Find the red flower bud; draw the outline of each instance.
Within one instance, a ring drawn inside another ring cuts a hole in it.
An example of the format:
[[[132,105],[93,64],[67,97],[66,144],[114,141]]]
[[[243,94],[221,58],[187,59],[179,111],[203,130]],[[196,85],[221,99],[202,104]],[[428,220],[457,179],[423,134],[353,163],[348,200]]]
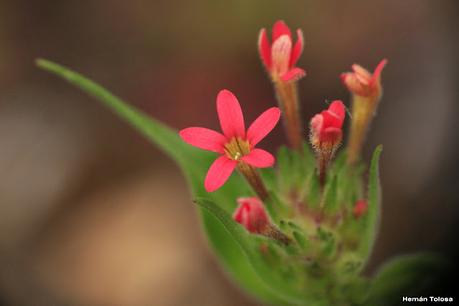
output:
[[[331,103],[328,109],[314,116],[311,121],[311,129],[310,140],[314,148],[318,151],[332,151],[340,145],[342,138],[342,127],[345,116],[345,107],[341,100],[336,100]]]
[[[311,121],[310,126],[311,130],[310,135],[310,140],[312,145],[316,152],[318,170],[319,172],[319,180],[322,187],[325,185],[326,173],[328,166],[341,142],[342,138],[342,127],[345,116],[345,107],[341,100],[336,100],[331,103],[328,109],[314,116]]]
[[[244,226],[249,232],[254,233],[261,234],[265,233],[270,223],[269,219],[262,202],[258,198],[254,197],[248,198],[239,198],[237,201],[239,205],[233,215],[233,219],[237,222]]]
[[[366,200],[358,200],[354,206],[353,213],[355,218],[359,218],[365,214],[367,212],[368,208],[368,204]]]

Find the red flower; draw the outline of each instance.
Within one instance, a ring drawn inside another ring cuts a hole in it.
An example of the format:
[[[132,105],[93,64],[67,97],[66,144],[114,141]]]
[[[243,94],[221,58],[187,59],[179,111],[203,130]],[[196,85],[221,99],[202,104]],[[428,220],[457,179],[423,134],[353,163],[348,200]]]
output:
[[[336,100],[331,103],[328,109],[314,116],[311,121],[311,131],[310,140],[315,149],[321,151],[327,150],[327,151],[335,149],[341,142],[342,138],[342,127],[345,116],[345,107],[341,100]]]
[[[291,32],[288,26],[281,20],[274,24],[272,32],[272,44],[270,44],[267,36],[266,29],[262,29],[259,34],[258,47],[261,59],[266,68],[271,74],[273,80],[292,81],[298,80],[306,74],[304,70],[295,66],[303,50],[304,42],[302,30],[297,28],[297,40],[294,46],[293,45]]]
[[[249,198],[239,198],[237,201],[239,205],[235,211],[233,215],[233,219],[237,222],[244,226],[249,232],[254,233],[264,233],[270,223],[269,219],[262,202],[256,197]]]
[[[359,218],[365,214],[368,208],[368,204],[366,200],[360,200],[358,201],[357,201],[353,209],[353,213],[355,217],[355,218]]]
[[[383,59],[377,66],[374,71],[373,75],[368,71],[364,68],[357,64],[353,64],[352,67],[353,72],[347,72],[341,74],[341,78],[346,87],[354,94],[361,96],[367,97],[371,96],[378,97],[381,95],[381,86],[380,79],[381,73],[383,69],[387,63],[387,59]]]
[[[198,127],[192,127],[181,130],[180,135],[185,142],[202,149],[216,152],[221,154],[209,168],[205,181],[205,189],[209,192],[215,191],[224,184],[239,163],[243,163],[256,168],[260,168],[271,167],[275,161],[274,157],[265,150],[254,148],[276,125],[280,117],[280,111],[278,107],[273,107],[267,110],[258,117],[250,126],[246,132],[245,128],[244,119],[240,105],[236,97],[229,90],[221,90],[217,97],[217,111],[221,127],[223,134],[209,129]]]

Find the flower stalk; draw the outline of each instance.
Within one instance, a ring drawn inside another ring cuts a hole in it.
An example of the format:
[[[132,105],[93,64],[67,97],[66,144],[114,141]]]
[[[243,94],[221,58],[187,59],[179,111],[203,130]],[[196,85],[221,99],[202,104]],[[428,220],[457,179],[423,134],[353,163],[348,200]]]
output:
[[[238,165],[238,169],[239,171],[244,177],[261,200],[264,201],[269,198],[268,197],[268,192],[259,174],[254,167],[251,166],[245,163],[239,163]]]
[[[300,115],[300,110],[299,106],[298,97],[297,82],[285,82],[279,79],[274,81],[274,85],[277,99],[280,107],[283,113],[284,123],[284,129],[285,127],[288,142],[292,148],[296,150],[301,151],[303,147],[302,126],[302,121]]]

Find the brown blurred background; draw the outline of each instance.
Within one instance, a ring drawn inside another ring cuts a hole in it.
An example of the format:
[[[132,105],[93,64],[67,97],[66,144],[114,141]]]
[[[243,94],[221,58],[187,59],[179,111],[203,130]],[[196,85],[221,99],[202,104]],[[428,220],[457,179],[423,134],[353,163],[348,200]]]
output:
[[[302,27],[307,44],[299,65],[307,70],[308,76],[300,82],[304,119],[323,109],[326,100],[341,98],[349,104],[348,95],[337,76],[356,62],[372,69],[382,57],[389,57],[389,64],[383,74],[385,93],[367,145],[366,159],[376,144],[384,144],[382,163],[383,215],[380,234],[369,272],[393,255],[421,250],[437,250],[449,255],[454,255],[459,218],[457,169],[458,89],[458,1],[396,0],[360,1],[293,1],[243,0],[149,1],[145,0],[117,1],[0,0],[0,303],[7,305],[162,305],[258,305],[228,280],[207,247],[184,181],[177,167],[145,139],[109,111],[74,88],[34,67],[34,58],[44,57],[73,68],[99,82],[134,105],[175,128],[197,125],[218,128],[215,111],[215,96],[220,89],[229,88],[239,97],[249,121],[275,102],[270,85],[258,58],[256,44],[259,28],[269,27],[278,19],[284,19],[293,28]],[[263,146],[272,150],[285,141],[279,127]]]

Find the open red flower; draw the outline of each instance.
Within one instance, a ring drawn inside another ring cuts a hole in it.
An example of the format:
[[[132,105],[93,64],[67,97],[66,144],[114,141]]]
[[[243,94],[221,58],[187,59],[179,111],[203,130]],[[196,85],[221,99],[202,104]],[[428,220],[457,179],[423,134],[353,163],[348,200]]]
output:
[[[315,149],[321,151],[334,149],[341,143],[342,137],[342,127],[345,116],[345,107],[341,100],[336,100],[331,103],[328,109],[314,116],[311,121],[311,131],[310,140]]]
[[[254,197],[248,198],[242,198],[236,199],[239,205],[235,211],[233,215],[233,219],[237,222],[244,226],[249,232],[254,233],[261,233],[265,232],[269,223],[269,219],[262,202],[258,198]]]
[[[266,31],[264,28],[260,31],[258,43],[258,47],[261,59],[266,68],[270,73],[273,80],[292,81],[298,80],[306,74],[304,70],[295,66],[303,50],[304,42],[303,34],[301,29],[297,29],[297,41],[293,46],[291,31],[284,21],[280,20],[275,23],[272,30],[272,44],[269,42]]]
[[[373,96],[374,97],[379,97],[381,94],[381,83],[380,81],[381,73],[383,69],[387,63],[387,59],[383,59],[377,66],[372,74],[367,70],[361,66],[357,64],[353,64],[352,67],[353,72],[347,72],[341,74],[341,78],[346,87],[354,94],[357,95],[367,97]]]
[[[223,134],[206,128],[198,127],[194,127],[186,128],[180,131],[180,135],[185,142],[202,149],[212,151],[221,154],[209,168],[205,181],[205,189],[209,192],[215,191],[224,184],[239,163],[243,163],[256,168],[263,168],[273,166],[275,159],[269,152],[255,147],[276,125],[280,117],[280,110],[276,107],[272,107],[261,114],[250,126],[246,132],[243,114],[240,105],[236,97],[229,90],[221,90],[217,97],[217,111],[221,127]]]

